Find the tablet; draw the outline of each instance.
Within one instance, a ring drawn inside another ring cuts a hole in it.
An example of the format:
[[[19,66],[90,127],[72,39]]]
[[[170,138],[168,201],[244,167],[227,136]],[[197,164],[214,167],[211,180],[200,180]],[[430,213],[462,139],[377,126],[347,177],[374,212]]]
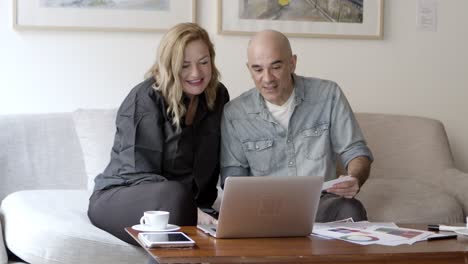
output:
[[[182,232],[143,232],[138,234],[140,241],[147,247],[191,247],[195,245],[195,241]]]

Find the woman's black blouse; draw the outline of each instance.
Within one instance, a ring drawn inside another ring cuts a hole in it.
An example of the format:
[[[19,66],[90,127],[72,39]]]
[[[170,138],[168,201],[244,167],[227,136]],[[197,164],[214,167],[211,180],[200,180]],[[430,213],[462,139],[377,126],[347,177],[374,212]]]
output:
[[[133,88],[121,105],[118,111],[116,121],[116,132],[110,162],[103,172],[95,178],[95,191],[107,189],[117,186],[128,186],[148,182],[155,182],[167,180],[182,182],[194,190],[195,199],[199,207],[210,207],[217,196],[216,184],[219,176],[220,124],[224,105],[229,101],[229,93],[223,84],[219,83],[214,109],[210,111],[207,106],[204,94],[200,95],[197,111],[192,125],[184,126],[185,120],[181,121],[181,129],[177,130],[167,112],[167,105],[161,93],[153,88],[154,79],[150,78]],[[189,100],[185,98],[186,107]]]

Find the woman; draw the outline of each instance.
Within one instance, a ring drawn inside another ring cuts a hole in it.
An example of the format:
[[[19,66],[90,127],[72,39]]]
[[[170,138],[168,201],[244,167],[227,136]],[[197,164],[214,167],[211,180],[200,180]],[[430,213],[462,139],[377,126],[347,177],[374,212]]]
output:
[[[184,225],[197,225],[197,212],[201,222],[215,222],[212,218],[198,209],[211,207],[217,196],[216,186],[219,175],[219,158],[220,122],[223,108],[229,97],[227,89],[218,81],[219,73],[215,65],[215,50],[206,31],[195,23],[183,23],[175,26],[168,31],[162,39],[158,49],[157,60],[146,75],[147,79],[135,87],[125,99],[118,110],[116,122],[117,127],[109,165],[95,178],[95,188],[90,200],[88,215],[94,225],[131,244],[137,244],[123,229],[138,223],[145,210],[164,210],[170,212],[169,224]]]

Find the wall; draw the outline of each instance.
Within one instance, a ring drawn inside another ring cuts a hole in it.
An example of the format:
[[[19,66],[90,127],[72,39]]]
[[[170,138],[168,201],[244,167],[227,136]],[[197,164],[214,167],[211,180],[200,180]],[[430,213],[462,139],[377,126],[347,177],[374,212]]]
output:
[[[462,0],[438,1],[438,27],[436,32],[418,31],[416,25],[417,0],[385,0],[385,23],[384,40],[362,40],[295,38],[290,39],[294,50],[299,57],[297,70],[299,74],[335,80],[341,85],[355,111],[417,115],[438,119],[445,124],[457,166],[468,172],[468,123],[465,119],[468,113],[468,107],[465,102],[468,97],[468,24],[466,17],[468,1]],[[143,74],[152,64],[161,34],[156,33],[114,32],[33,31],[16,31],[12,29],[12,9],[11,0],[1,0],[0,8],[0,114],[69,111],[81,107],[106,108],[117,107],[129,90],[143,78]],[[247,36],[222,36],[216,34],[216,0],[198,0],[198,22],[211,33],[217,49],[217,63],[222,74],[222,79],[234,97],[252,86],[245,64],[245,50],[248,40]]]

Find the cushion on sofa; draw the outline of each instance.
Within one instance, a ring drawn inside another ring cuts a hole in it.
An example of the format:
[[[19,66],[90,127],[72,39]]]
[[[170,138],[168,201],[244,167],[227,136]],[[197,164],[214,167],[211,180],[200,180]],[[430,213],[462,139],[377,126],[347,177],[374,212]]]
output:
[[[77,135],[81,145],[87,178],[88,184],[87,183],[88,190],[93,190],[94,186],[94,178],[105,169],[110,159],[110,155],[116,129],[115,124],[116,114],[117,110],[113,109],[78,109],[73,114],[73,118]]]
[[[2,230],[3,229],[1,219],[0,220],[0,264],[6,264],[8,261],[8,259],[4,243],[3,235]]]
[[[6,241],[10,250],[20,258],[30,263],[113,263],[146,263],[148,258],[143,249],[128,244],[91,224],[87,215],[88,198],[91,192],[84,190],[35,190],[17,192],[8,196],[3,200],[1,209],[4,216],[4,224],[8,226],[5,232]]]
[[[55,113],[51,114],[11,115],[0,116],[0,144],[1,148],[0,155],[0,201],[9,194],[15,191],[29,189],[78,189],[85,188],[86,182],[82,154],[80,150],[80,143],[76,135],[71,113]]]
[[[430,184],[440,179],[447,168],[453,167],[453,160],[444,127],[442,123],[436,120],[422,117],[401,115],[358,113],[356,117],[374,156],[374,161],[372,165],[371,176],[372,179],[389,179],[393,178],[398,179],[404,178],[413,179]]]
[[[464,217],[463,210],[452,194],[446,193],[440,188],[408,177],[399,179],[392,178],[386,179],[369,179],[363,186],[361,192],[355,197],[362,202],[368,212],[369,221],[378,222],[387,222],[392,221],[398,223],[442,223],[451,224],[464,222]]]

